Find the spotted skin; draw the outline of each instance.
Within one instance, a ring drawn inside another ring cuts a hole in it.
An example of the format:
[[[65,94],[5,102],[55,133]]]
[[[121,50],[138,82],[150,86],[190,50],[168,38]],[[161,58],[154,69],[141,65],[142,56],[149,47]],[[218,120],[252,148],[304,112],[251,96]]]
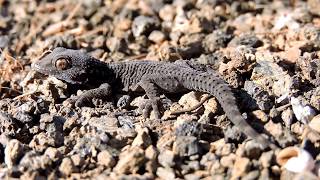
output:
[[[248,136],[258,141],[263,148],[270,147],[275,149],[275,145],[271,143],[268,139],[255,131],[244,119],[238,109],[235,98],[230,88],[220,76],[214,71],[208,71],[204,68],[198,67],[192,64],[184,63],[182,60],[175,63],[148,61],[135,61],[115,63],[106,63],[98,60],[78,50],[67,49],[59,47],[55,49],[50,53],[43,57],[33,65],[33,69],[41,73],[52,76],[72,84],[84,84],[99,87],[87,91],[82,95],[74,99],[75,105],[80,107],[86,105],[87,101],[93,98],[99,98],[111,95],[111,87],[115,87],[124,91],[135,91],[144,90],[150,100],[148,108],[154,110],[156,119],[161,117],[158,108],[158,101],[159,93],[171,93],[184,92],[189,90],[193,90],[208,93],[215,96],[228,117],[236,127]]]

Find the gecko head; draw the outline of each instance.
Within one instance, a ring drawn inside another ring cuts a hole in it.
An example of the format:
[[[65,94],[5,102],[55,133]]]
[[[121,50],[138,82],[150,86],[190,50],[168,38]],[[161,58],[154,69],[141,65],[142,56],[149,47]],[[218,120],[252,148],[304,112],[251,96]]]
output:
[[[56,77],[57,78],[65,81],[72,84],[85,84],[88,80],[88,74],[87,72],[91,61],[93,58],[79,50],[75,50],[59,47],[51,51],[46,52],[42,56],[39,61],[35,62],[32,66],[32,69],[43,74]]]

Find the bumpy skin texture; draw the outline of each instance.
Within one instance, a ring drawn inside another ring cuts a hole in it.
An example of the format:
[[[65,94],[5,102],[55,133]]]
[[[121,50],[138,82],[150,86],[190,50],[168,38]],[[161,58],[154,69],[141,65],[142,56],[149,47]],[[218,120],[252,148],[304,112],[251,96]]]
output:
[[[192,90],[204,92],[214,95],[218,100],[227,116],[233,123],[237,127],[248,136],[258,141],[264,148],[268,147],[275,148],[274,144],[270,143],[266,138],[256,132],[245,120],[240,113],[236,104],[236,101],[230,88],[214,71],[208,71],[204,68],[195,64],[189,63],[186,61],[179,61],[173,63],[146,61],[135,61],[116,63],[104,63],[78,50],[74,50],[62,48],[56,48],[33,65],[33,69],[44,74],[53,76],[57,78],[73,84],[85,84],[97,87],[101,85],[99,88],[89,90],[80,97],[75,100],[76,106],[83,106],[90,99],[104,97],[110,95],[111,91],[111,87],[115,87],[120,88],[124,91],[137,91],[142,88],[147,95],[150,101],[150,106],[145,108],[153,108],[156,118],[160,118],[160,114],[158,110],[158,102],[159,92],[168,93],[175,93],[183,91]]]

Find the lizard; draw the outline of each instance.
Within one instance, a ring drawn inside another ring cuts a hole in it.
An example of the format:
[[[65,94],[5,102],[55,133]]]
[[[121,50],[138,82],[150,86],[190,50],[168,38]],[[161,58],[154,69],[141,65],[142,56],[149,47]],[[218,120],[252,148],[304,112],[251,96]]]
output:
[[[160,119],[160,113],[158,108],[159,98],[159,93],[171,93],[184,92],[190,90],[203,92],[215,96],[230,121],[241,131],[247,136],[255,140],[264,148],[268,147],[275,149],[276,145],[272,143],[265,137],[260,134],[251,127],[242,116],[236,103],[236,100],[231,88],[221,77],[216,71],[207,71],[192,65],[179,61],[175,63],[159,61],[149,61],[145,60],[107,63],[99,60],[79,50],[67,49],[62,47],[58,47],[53,50],[43,55],[39,60],[32,64],[32,69],[42,74],[48,75],[64,81],[71,84],[84,85],[89,85],[95,88],[86,91],[81,95],[76,97],[72,100],[77,107],[87,106],[85,104],[93,98],[104,98],[110,96],[112,91],[116,87],[124,91],[144,91],[148,98],[148,102],[145,107],[145,112],[153,110],[155,115],[155,119]]]

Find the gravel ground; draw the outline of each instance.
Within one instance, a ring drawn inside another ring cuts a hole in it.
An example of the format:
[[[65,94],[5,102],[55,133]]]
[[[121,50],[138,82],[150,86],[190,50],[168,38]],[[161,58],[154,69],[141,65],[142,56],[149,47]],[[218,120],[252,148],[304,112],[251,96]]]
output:
[[[206,179],[318,179],[320,174],[320,115],[317,115],[320,109],[320,0],[285,0],[281,1],[255,0],[113,0],[42,0],[0,0],[0,179],[56,179],[60,178],[81,179],[95,178],[100,179],[185,179],[189,180]],[[116,94],[108,100],[93,99],[94,107],[73,108],[62,102],[67,98],[84,92],[56,79],[39,74],[31,70],[30,65],[41,57],[44,52],[58,46],[82,50],[103,61],[114,62],[125,60],[143,59],[172,62],[181,59],[193,61],[207,66],[219,72],[233,88],[241,111],[251,125],[258,131],[269,137],[280,148],[273,150],[263,149],[254,141],[245,137],[227,118],[214,97],[209,99],[199,108],[191,112],[178,115],[169,115],[173,111],[190,108],[208,96],[197,92],[162,96],[164,116],[162,122],[142,118],[137,106],[145,101],[145,95]]]

